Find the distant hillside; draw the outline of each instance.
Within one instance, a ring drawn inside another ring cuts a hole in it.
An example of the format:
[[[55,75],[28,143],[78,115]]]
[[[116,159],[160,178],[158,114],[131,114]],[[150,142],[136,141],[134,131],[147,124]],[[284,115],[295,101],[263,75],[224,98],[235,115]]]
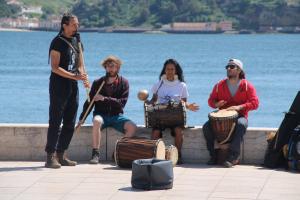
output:
[[[208,22],[215,21],[230,20],[234,22],[234,26],[239,29],[252,29],[256,30],[261,26],[300,26],[300,0],[102,0],[92,4],[88,1],[81,0],[73,6],[73,12],[78,15],[82,24],[87,27],[118,26],[150,26],[159,27],[160,25],[175,22]]]
[[[69,0],[18,0],[25,5],[32,6],[41,6],[44,14],[36,16],[46,19],[50,16],[56,15],[61,15],[63,12],[70,11],[78,16],[82,25],[86,27],[122,26],[145,27],[160,27],[164,24],[175,22],[207,22],[229,20],[233,22],[236,29],[250,29],[257,30],[262,26],[300,26],[300,0],[79,0],[75,1]],[[15,16],[19,8],[15,6],[5,4],[5,0],[0,0],[0,17]]]

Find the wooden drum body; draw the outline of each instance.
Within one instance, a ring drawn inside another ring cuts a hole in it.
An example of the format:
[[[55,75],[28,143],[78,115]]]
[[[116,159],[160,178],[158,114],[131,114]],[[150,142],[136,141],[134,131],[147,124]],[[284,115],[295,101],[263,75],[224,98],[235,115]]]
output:
[[[239,112],[230,110],[231,111],[225,110],[217,110],[219,111],[214,111],[212,112],[208,115],[210,123],[210,125],[215,135],[217,142],[223,144],[230,140],[230,136],[233,132],[238,118],[238,113]]]
[[[123,138],[119,140],[117,140],[115,147],[115,161],[116,163],[119,167],[130,168],[132,167],[132,162],[137,159],[146,159],[150,158],[165,159],[165,146],[164,142],[160,139],[156,140],[153,140],[141,138]]]
[[[158,104],[154,106],[152,105],[144,104],[145,116],[145,124],[147,128],[168,128],[173,127],[180,126],[184,127],[186,124],[186,110],[185,106],[181,103],[175,103],[170,105],[164,104]]]

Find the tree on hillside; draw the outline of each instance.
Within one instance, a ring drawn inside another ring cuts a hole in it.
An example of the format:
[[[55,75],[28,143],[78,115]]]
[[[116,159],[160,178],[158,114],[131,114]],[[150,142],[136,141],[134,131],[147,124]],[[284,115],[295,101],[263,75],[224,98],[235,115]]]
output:
[[[177,11],[177,7],[175,3],[174,3],[170,0],[157,0],[156,3],[157,4],[159,5],[159,9],[157,11],[158,16],[161,23],[165,24],[173,22],[173,16],[175,16]]]
[[[20,13],[21,9],[19,6],[15,5],[8,5],[6,2],[6,0],[0,0],[0,18],[7,17],[15,17]]]

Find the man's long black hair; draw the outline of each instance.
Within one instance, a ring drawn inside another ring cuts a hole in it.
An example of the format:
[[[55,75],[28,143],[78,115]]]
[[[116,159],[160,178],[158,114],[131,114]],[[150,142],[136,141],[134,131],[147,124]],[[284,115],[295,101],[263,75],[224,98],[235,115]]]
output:
[[[169,64],[173,64],[175,66],[176,74],[178,75],[178,79],[182,82],[186,82],[184,80],[183,71],[181,67],[178,62],[174,59],[169,59],[165,61],[163,68],[160,74],[159,79],[161,79],[161,77],[165,74],[166,66]]]
[[[70,21],[74,18],[78,18],[73,14],[69,13],[64,13],[62,18],[61,21],[61,25],[60,30],[57,36],[57,37],[61,35],[62,34],[64,30],[63,26],[64,24],[69,25]],[[52,42],[49,48],[48,63],[49,65],[50,59],[50,52],[52,48]]]
[[[61,25],[60,30],[58,34],[59,35],[61,35],[64,30],[63,26],[64,24],[69,25],[70,21],[74,18],[78,18],[73,14],[69,13],[64,13],[62,18],[61,21]]]

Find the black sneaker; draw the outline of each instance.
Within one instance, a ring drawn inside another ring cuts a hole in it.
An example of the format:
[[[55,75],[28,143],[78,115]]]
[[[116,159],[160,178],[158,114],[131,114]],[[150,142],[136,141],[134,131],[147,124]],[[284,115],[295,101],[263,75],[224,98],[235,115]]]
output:
[[[210,158],[207,162],[206,164],[209,165],[216,165],[217,163],[217,161],[215,157],[210,157]]]
[[[91,161],[90,159],[89,163],[92,164],[98,164],[99,163],[100,155],[99,151],[93,149]]]
[[[235,165],[239,164],[239,160],[235,160],[229,161],[228,160],[224,162],[223,165],[223,166],[227,168],[231,168]]]
[[[233,166],[233,164],[229,161],[225,161],[223,164],[224,167],[228,168],[232,168]]]

